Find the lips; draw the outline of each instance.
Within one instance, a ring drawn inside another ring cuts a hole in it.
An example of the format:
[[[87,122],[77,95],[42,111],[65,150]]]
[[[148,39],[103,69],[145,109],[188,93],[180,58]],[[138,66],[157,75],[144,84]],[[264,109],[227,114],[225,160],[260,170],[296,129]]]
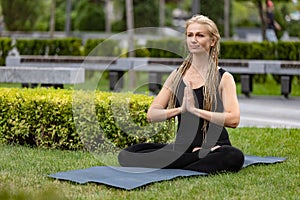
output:
[[[189,45],[190,48],[195,49],[201,47],[198,45]]]

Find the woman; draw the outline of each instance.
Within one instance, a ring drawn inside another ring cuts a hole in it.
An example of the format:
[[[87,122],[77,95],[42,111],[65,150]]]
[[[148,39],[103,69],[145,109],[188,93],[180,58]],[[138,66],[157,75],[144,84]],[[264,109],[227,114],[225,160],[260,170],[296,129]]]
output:
[[[241,169],[244,162],[244,155],[240,150],[232,146],[225,127],[230,127],[234,128],[238,126],[240,117],[240,112],[236,92],[236,88],[234,80],[231,74],[218,67],[218,60],[220,35],[214,22],[207,17],[202,15],[197,15],[186,21],[186,42],[189,52],[189,54],[181,66],[176,70],[171,73],[158,95],[155,98],[148,111],[147,115],[149,122],[154,122],[163,121],[174,117],[178,117],[177,132],[175,142],[171,144],[162,144],[146,143],[133,145],[121,151],[118,158],[121,166],[147,167],[156,168],[172,168],[192,170],[210,173],[215,173],[223,171],[235,172]]]
[[[270,0],[266,0],[266,26],[267,24],[266,32],[266,36],[267,40],[273,42],[277,42],[278,40],[276,34],[276,30],[281,30],[281,27],[275,19],[274,14],[274,10],[275,8],[273,2]]]

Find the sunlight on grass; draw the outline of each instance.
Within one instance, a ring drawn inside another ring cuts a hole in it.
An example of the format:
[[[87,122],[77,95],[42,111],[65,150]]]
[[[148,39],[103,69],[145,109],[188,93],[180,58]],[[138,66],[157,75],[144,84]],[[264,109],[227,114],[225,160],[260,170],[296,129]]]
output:
[[[52,149],[43,149],[20,146],[8,145],[0,145],[0,153],[1,157],[0,166],[0,199],[183,199],[226,199],[297,199],[299,194],[300,177],[299,176],[299,153],[298,142],[300,138],[299,129],[246,128],[238,128],[236,129],[228,129],[230,136],[233,145],[238,147],[246,154],[251,155],[287,157],[287,161],[279,164],[267,165],[250,166],[237,173],[227,173],[202,177],[179,178],[169,181],[165,181],[153,184],[131,191],[126,191],[108,187],[104,185],[91,183],[83,185],[76,184],[65,181],[59,181],[47,177],[47,175],[55,172],[86,168],[93,166],[103,165],[104,161],[88,152],[80,151],[64,151]],[[110,155],[104,159],[115,159],[116,155]]]

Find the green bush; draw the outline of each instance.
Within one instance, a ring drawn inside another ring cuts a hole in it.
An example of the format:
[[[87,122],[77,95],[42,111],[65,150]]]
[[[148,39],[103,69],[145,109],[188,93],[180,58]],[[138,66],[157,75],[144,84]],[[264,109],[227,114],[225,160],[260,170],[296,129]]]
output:
[[[91,55],[92,56],[119,56],[121,52],[121,48],[119,45],[119,41],[110,39],[88,39],[85,44],[84,46],[85,56]]]
[[[167,122],[149,124],[146,119],[146,113],[153,97],[142,95],[126,93],[92,92],[48,89],[38,88],[36,89],[0,88],[0,108],[2,112],[0,114],[0,143],[25,145],[51,148],[68,149],[76,150],[86,148],[90,150],[103,150],[103,148],[116,147],[124,147],[133,144],[143,142],[165,142],[173,136]]]
[[[77,56],[81,55],[81,39],[73,38],[66,38],[64,39],[17,39],[15,45],[21,55],[68,55]]]
[[[250,43],[246,42],[228,41],[225,41],[221,42],[220,58],[225,59],[248,59],[271,60],[276,59],[276,45],[275,43],[265,42],[252,42]]]
[[[5,59],[8,54],[8,53],[11,49],[11,44],[12,40],[9,38],[0,38],[0,52],[1,50],[0,59],[0,66],[4,66],[5,64]]]
[[[300,60],[300,42],[285,42],[281,41],[277,43],[267,42],[254,42],[230,41],[221,41],[220,46],[221,46],[220,55],[219,57],[222,59],[246,59],[269,60]],[[148,40],[146,46],[150,53],[150,57],[174,58],[183,57],[187,54],[186,53],[185,46],[183,40],[170,38],[172,39],[156,40]]]
[[[300,42],[278,42],[277,48],[278,54],[277,60],[296,60],[300,61]]]
[[[150,52],[150,57],[172,58],[182,58],[186,56],[186,51],[184,42],[182,39],[174,38],[167,38],[169,39],[155,40],[148,40],[146,44],[146,46]]]

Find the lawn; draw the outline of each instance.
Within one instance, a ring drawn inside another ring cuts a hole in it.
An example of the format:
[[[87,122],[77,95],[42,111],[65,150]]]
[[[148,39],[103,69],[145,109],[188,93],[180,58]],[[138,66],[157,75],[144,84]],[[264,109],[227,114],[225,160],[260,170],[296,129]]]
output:
[[[237,173],[220,174],[202,177],[179,178],[169,181],[165,181],[149,185],[145,187],[130,191],[126,191],[109,187],[99,184],[90,184],[80,185],[65,181],[59,181],[47,177],[47,175],[56,172],[90,167],[104,164],[105,160],[98,160],[96,156],[88,152],[82,151],[64,151],[53,149],[43,149],[20,146],[8,145],[0,145],[0,153],[1,157],[0,166],[0,199],[82,199],[188,199],[298,199],[300,188],[300,179],[299,175],[300,159],[300,152],[298,143],[300,139],[299,129],[246,128],[238,128],[236,129],[228,129],[233,145],[243,150],[245,154],[264,156],[279,156],[288,158],[285,162],[271,165],[265,165],[251,166],[244,169]],[[104,159],[114,159],[114,155]]]

